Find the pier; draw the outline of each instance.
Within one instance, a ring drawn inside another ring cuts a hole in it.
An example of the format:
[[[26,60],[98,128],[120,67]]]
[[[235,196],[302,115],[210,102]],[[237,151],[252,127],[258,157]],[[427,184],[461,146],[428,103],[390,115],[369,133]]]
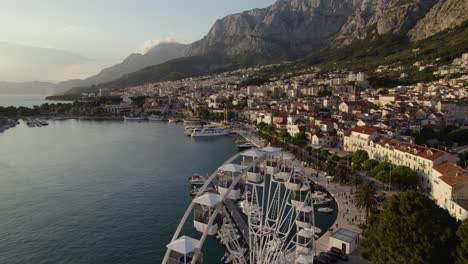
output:
[[[235,129],[231,131],[242,137],[256,146],[256,147],[261,148],[265,147],[265,141],[264,143],[260,137],[259,137],[257,133],[244,129]]]
[[[248,222],[245,215],[242,214],[239,207],[235,204],[235,202],[227,198],[224,202],[225,205],[227,210],[231,216],[234,222],[239,229],[239,230],[243,237],[245,241],[248,241],[249,237],[249,233]]]

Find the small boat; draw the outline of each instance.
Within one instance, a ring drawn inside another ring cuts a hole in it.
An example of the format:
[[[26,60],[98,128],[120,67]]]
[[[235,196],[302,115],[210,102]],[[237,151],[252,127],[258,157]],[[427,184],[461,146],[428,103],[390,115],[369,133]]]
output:
[[[317,209],[318,212],[329,213],[333,212],[334,210],[332,208],[324,207],[322,208]]]
[[[250,142],[246,142],[248,143],[241,144],[237,146],[239,150],[243,150],[252,148],[256,147],[256,145]]]
[[[145,120],[145,118],[140,116],[124,116],[124,120],[127,121],[140,121]]]
[[[152,115],[148,117],[148,120],[151,121],[163,121],[164,117],[162,116],[154,115]]]
[[[190,195],[195,196],[197,195],[200,190],[201,189],[194,186],[195,187],[190,190]],[[213,191],[213,187],[211,186],[207,186],[204,191],[204,193]]]
[[[333,200],[329,198],[317,198],[319,199],[314,199],[313,203],[315,204],[313,205],[322,205],[330,203]]]
[[[200,175],[194,174],[194,175],[188,178],[189,179],[189,183],[193,185],[203,185],[205,183],[205,179],[204,177]]]

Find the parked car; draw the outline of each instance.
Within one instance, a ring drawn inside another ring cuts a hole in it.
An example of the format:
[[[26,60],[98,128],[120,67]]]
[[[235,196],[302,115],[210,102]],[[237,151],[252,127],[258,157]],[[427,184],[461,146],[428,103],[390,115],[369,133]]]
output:
[[[343,253],[343,250],[336,247],[331,247],[330,251],[332,251],[342,255],[346,255],[344,251]]]
[[[326,259],[322,258],[324,257],[318,256],[314,256],[314,260],[313,262],[317,264],[329,264],[330,262]]]
[[[338,259],[334,256],[330,254],[327,254],[326,252],[322,252],[318,255],[321,257],[328,260],[330,264],[331,263],[335,263],[337,260]]]
[[[340,253],[338,253],[334,251],[331,251],[331,250],[327,253],[332,254],[337,258],[344,261],[348,261],[349,257],[348,259],[348,256]]]

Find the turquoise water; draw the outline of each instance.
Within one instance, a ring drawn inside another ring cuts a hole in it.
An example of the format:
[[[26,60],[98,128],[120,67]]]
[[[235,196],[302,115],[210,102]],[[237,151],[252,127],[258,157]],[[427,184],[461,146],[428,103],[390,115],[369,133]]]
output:
[[[10,95],[0,94],[0,106],[4,107],[13,106],[17,107],[19,106],[32,107],[36,105],[41,105],[45,103],[59,103],[57,102],[65,103],[70,103],[70,101],[51,101],[45,100],[46,95]]]
[[[187,177],[194,173],[206,174],[212,172],[226,160],[237,152],[233,136],[195,139],[184,136],[182,125],[150,122],[132,123],[107,121],[103,122],[68,120],[64,121],[50,121],[49,127],[29,128],[23,124],[0,134],[0,263],[4,264],[107,263],[117,264],[124,263],[160,263],[165,252],[165,246],[170,240],[191,199],[188,193]],[[205,263],[218,263],[224,251],[213,238],[208,238],[204,248]],[[315,223],[324,230],[335,220],[329,215],[318,215]],[[192,215],[184,228],[185,233],[196,238],[201,236],[192,228]]]
[[[204,140],[193,140],[184,136],[182,126],[163,123],[138,123],[75,121],[51,121],[49,127],[29,128],[23,124],[0,135],[0,264],[25,263],[160,263],[165,252],[165,246],[171,238],[191,198],[188,194],[187,177],[194,173],[206,173],[214,170],[237,151],[232,137],[221,137]],[[205,259],[210,263],[216,263],[222,256],[223,250],[210,238],[206,245]],[[200,235],[192,230],[191,218],[185,230],[195,235]]]

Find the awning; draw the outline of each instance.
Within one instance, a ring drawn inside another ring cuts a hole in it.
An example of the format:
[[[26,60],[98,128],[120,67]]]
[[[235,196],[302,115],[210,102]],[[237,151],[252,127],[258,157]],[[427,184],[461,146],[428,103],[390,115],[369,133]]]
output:
[[[184,236],[183,236],[178,239],[165,246],[169,249],[182,254],[185,255],[190,254],[188,253],[194,252],[195,249],[199,247],[200,243],[200,241],[190,237]]]

